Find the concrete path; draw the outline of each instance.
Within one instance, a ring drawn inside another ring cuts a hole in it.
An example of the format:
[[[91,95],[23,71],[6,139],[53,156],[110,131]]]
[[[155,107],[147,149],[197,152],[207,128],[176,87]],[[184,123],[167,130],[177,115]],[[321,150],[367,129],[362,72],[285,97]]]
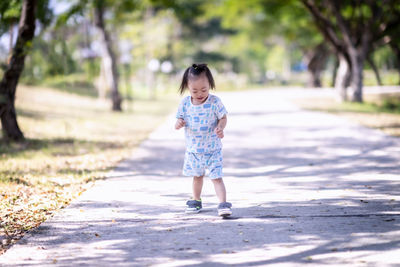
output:
[[[332,115],[300,110],[286,99],[303,90],[282,91],[258,91],[218,94],[223,100],[229,112],[224,148],[226,183],[229,201],[234,204],[234,216],[228,221],[215,216],[217,201],[210,180],[205,181],[203,199],[205,211],[196,215],[187,215],[183,213],[186,200],[190,197],[191,179],[180,176],[184,150],[183,131],[173,131],[174,120],[172,116],[134,152],[132,158],[124,162],[104,181],[100,181],[72,204],[34,231],[28,234],[0,258],[0,266],[243,266],[326,266],[400,266],[400,141],[373,130],[364,128]]]

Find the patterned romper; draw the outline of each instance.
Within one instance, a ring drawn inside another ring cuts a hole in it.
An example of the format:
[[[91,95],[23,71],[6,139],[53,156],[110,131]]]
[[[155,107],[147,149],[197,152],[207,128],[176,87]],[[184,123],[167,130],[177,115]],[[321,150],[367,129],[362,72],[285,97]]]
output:
[[[184,119],[185,124],[186,149],[183,170],[183,175],[188,176],[201,176],[205,175],[205,170],[209,171],[208,175],[211,179],[222,178],[223,157],[221,152],[222,146],[221,140],[214,132],[218,122],[227,112],[220,99],[216,96],[209,94],[208,98],[203,104],[197,105],[193,105],[191,101],[191,96],[188,96],[183,99],[180,104],[176,116],[177,119]]]

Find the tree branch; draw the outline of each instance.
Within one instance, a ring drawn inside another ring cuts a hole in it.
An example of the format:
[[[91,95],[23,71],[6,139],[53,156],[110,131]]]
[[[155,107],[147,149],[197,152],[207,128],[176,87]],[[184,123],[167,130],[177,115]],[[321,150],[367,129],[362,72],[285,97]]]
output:
[[[354,44],[351,39],[351,33],[350,33],[348,24],[343,17],[340,12],[340,2],[336,1],[328,1],[329,5],[330,9],[331,7],[332,12],[336,18],[337,24],[342,34],[344,42],[346,43],[346,45],[352,48],[354,48]]]
[[[337,51],[343,51],[343,45],[334,30],[335,28],[333,24],[323,16],[322,12],[320,11],[313,1],[309,0],[301,0],[307,9],[310,11],[314,18],[316,22],[317,26],[323,34],[327,40],[331,42],[331,43]]]

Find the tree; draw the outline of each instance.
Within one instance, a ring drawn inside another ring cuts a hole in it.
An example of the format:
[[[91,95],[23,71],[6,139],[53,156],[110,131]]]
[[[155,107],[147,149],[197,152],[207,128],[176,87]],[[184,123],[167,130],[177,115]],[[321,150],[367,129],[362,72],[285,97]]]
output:
[[[399,85],[400,83],[400,27],[392,25],[395,23],[400,23],[399,19],[395,20],[400,16],[400,3],[397,4],[392,7],[392,12],[388,14],[385,15],[389,16],[393,16],[393,17],[388,24],[389,25],[382,25],[386,29],[382,34],[382,43],[384,44],[388,44],[393,52],[395,56],[396,67],[399,75]]]
[[[313,87],[322,87],[321,74],[327,62],[328,57],[331,52],[326,45],[321,34],[320,34],[307,10],[303,7],[299,1],[295,0],[259,0],[263,7],[264,19],[260,26],[268,28],[272,27],[276,28],[270,33],[275,35],[278,34],[283,36],[287,43],[301,51],[306,64],[309,77],[308,86]]]
[[[103,45],[103,63],[105,68],[105,72],[107,79],[108,85],[111,90],[112,106],[112,110],[117,111],[122,111],[121,105],[122,99],[119,92],[118,87],[119,74],[118,73],[116,58],[112,48],[112,42],[109,34],[105,26],[104,16],[105,10],[105,1],[100,0],[95,2],[94,11],[94,18],[95,24],[100,31],[101,35],[101,41]]]
[[[19,141],[24,139],[24,136],[18,125],[16,116],[15,105],[15,97],[18,81],[24,67],[25,56],[29,51],[35,31],[35,18],[36,0],[24,0],[22,4],[22,9],[20,17],[18,36],[10,61],[0,83],[0,114],[3,134],[3,138],[7,140],[12,140]]]
[[[342,100],[347,100],[347,88],[350,84],[350,100],[354,102],[363,102],[363,96],[362,91],[363,85],[363,69],[364,63],[373,49],[373,43],[379,41],[383,36],[400,22],[398,13],[392,15],[397,11],[398,1],[394,0],[382,1],[375,1],[371,0],[365,1],[340,1],[302,0],[302,2],[312,15],[320,31],[335,50],[338,56],[339,64],[335,86],[339,92]]]
[[[266,53],[257,53],[260,67],[265,68],[265,61],[269,61],[270,57],[276,55],[268,55],[272,45],[284,46],[284,50],[300,50],[306,62],[309,75],[309,85],[313,87],[321,87],[321,73],[326,64],[328,56],[331,52],[324,43],[323,37],[316,28],[312,19],[308,12],[300,2],[296,0],[255,0],[249,1],[221,0],[219,6],[210,6],[211,14],[222,17],[224,26],[238,30],[239,34],[248,36],[249,42],[245,44],[248,50],[257,43],[265,48]],[[287,58],[285,61],[289,62],[290,53],[284,53]],[[290,64],[286,63],[286,68],[289,69]],[[261,52],[260,48],[256,49]]]
[[[325,66],[328,58],[329,52],[327,51],[329,51],[325,43],[322,42],[317,45],[313,47],[310,47],[305,54],[306,55],[307,63],[307,69],[310,75],[310,79],[308,85],[311,87],[320,87],[322,86],[321,79],[321,73]]]
[[[60,15],[56,25],[64,24],[70,17],[78,14],[83,15],[88,14],[92,9],[94,14],[93,20],[96,26],[99,30],[101,37],[101,42],[103,47],[101,51],[102,59],[107,82],[111,91],[112,109],[114,111],[121,111],[122,99],[120,95],[118,82],[119,76],[116,57],[114,52],[110,33],[106,21],[104,17],[107,12],[111,14],[114,18],[121,19],[121,14],[135,10],[139,5],[136,0],[113,1],[109,0],[82,0],[71,6],[71,8],[63,14]]]
[[[225,62],[229,60],[224,54],[216,50],[204,52],[204,45],[205,46],[214,40],[214,37],[219,37],[233,35],[233,31],[222,28],[220,17],[208,17],[207,14],[209,6],[215,5],[215,1],[209,0],[193,0],[189,1],[183,0],[151,0],[150,8],[154,10],[156,14],[163,9],[168,9],[173,10],[174,15],[180,24],[179,34],[178,38],[188,44],[185,46],[190,47],[188,54],[182,56],[187,57],[191,57],[193,60],[198,62],[205,61],[218,65],[218,63]]]
[[[399,86],[400,84],[400,44],[399,46],[400,42],[399,41],[395,42],[394,40],[389,43],[391,48],[393,51],[395,55],[396,59],[396,66],[398,71],[399,77]]]
[[[25,0],[21,3],[20,1],[2,1],[0,5],[0,35],[4,34],[4,29],[10,26],[19,17],[18,36],[8,64],[5,69],[0,85],[0,113],[3,136],[4,140],[11,140],[20,141],[24,139],[24,136],[18,125],[15,107],[15,98],[17,86],[20,76],[24,68],[25,58],[32,46],[32,41],[34,37],[35,29],[35,25],[36,17],[41,23],[43,29],[50,23],[53,14],[49,7],[49,0]]]

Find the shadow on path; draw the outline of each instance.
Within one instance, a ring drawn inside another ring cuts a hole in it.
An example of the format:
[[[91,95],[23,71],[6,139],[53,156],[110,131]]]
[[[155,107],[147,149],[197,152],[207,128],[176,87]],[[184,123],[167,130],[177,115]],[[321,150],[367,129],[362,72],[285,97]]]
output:
[[[84,193],[78,201],[28,235],[0,258],[0,263],[11,266],[22,265],[44,266],[48,265],[71,266],[85,265],[94,266],[140,266],[164,264],[168,266],[263,266],[271,264],[299,265],[386,266],[400,264],[400,206],[398,197],[400,185],[400,143],[398,139],[388,137],[376,131],[357,126],[331,115],[300,110],[288,104],[274,92],[248,92],[226,95],[226,105],[229,111],[229,124],[224,141],[224,169],[229,201],[234,204],[234,216],[227,221],[216,216],[217,200],[208,180],[203,193],[204,211],[195,215],[183,214],[185,201],[190,197],[191,180],[180,176],[184,152],[182,132],[172,131],[172,117],[135,151],[131,159],[125,161],[104,181],[99,181],[96,186]],[[241,106],[234,104],[240,99]],[[262,99],[258,102],[249,100]]]

